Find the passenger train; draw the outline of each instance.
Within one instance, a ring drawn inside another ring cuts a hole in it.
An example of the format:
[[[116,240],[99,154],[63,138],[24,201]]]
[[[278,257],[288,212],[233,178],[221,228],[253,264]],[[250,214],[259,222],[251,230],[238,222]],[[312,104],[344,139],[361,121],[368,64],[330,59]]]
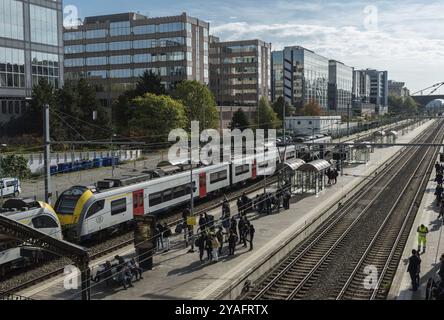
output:
[[[279,148],[279,157],[267,158],[257,160],[253,157],[242,162],[235,160],[193,169],[192,178],[190,171],[175,173],[170,175],[158,176],[154,179],[151,175],[129,177],[122,179],[108,179],[98,182],[96,186],[74,186],[62,193],[55,204],[55,208],[63,229],[66,240],[79,243],[93,236],[105,236],[109,233],[126,227],[131,224],[134,217],[149,214],[159,215],[172,208],[184,205],[190,201],[191,192],[190,188],[193,184],[193,198],[198,199],[203,199],[219,193],[226,189],[257,179],[261,172],[268,167],[270,163],[278,163],[296,158],[296,151],[294,146],[288,146],[284,148]]]
[[[62,239],[62,232],[60,223],[56,214],[52,207],[46,203],[29,199],[20,199],[15,198],[6,200],[2,207],[0,207],[0,214],[8,218],[33,228],[53,237],[60,240]],[[0,275],[3,275],[10,270],[28,265],[34,261],[36,257],[42,257],[46,254],[35,248],[28,247],[20,242],[5,235],[0,235]]]

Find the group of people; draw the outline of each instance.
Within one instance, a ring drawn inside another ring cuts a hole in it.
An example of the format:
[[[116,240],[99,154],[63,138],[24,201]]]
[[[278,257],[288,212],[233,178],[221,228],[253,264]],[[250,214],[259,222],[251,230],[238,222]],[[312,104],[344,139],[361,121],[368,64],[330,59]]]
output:
[[[163,250],[163,248],[165,252],[168,252],[170,248],[170,238],[172,234],[170,227],[166,224],[168,223],[160,224],[159,222],[156,226],[155,231],[156,242],[157,246],[157,250]]]
[[[273,195],[272,193],[266,192],[260,195],[257,195],[254,202],[254,207],[258,213],[264,213],[268,215],[275,211],[280,212],[280,208],[283,207],[287,211],[290,207],[291,193],[285,189],[280,189]]]
[[[337,183],[338,171],[336,168],[332,169],[328,168],[326,171],[326,175],[328,179],[328,182],[326,182],[330,185],[331,184],[335,184]]]
[[[444,189],[443,185],[444,177],[444,165],[438,162],[435,163],[435,168],[436,172],[435,181],[437,184],[435,191],[436,201],[437,199],[437,204],[439,207],[439,214],[438,219],[443,217],[444,215],[444,201],[443,197]]]
[[[238,244],[243,244],[244,247],[247,247],[247,242],[251,243],[249,250],[253,250],[253,242],[255,230],[253,225],[250,223],[243,208],[237,216],[231,216],[231,211],[228,200],[226,198],[222,205],[222,225],[217,226],[213,216],[206,213],[201,214],[199,218],[199,227],[198,231],[199,235],[195,242],[195,246],[199,249],[199,255],[200,261],[204,261],[204,253],[207,252],[206,260],[217,262],[219,258],[224,252],[224,243],[228,243],[228,251],[227,256],[233,256]]]
[[[96,274],[92,279],[95,282],[104,281],[107,287],[110,285],[110,281],[114,280],[121,283],[125,290],[129,287],[133,287],[133,282],[135,277],[136,280],[143,279],[143,271],[134,257],[128,261],[118,255],[113,258],[117,260],[117,264],[113,264],[109,261],[106,261],[104,265],[100,266]]]

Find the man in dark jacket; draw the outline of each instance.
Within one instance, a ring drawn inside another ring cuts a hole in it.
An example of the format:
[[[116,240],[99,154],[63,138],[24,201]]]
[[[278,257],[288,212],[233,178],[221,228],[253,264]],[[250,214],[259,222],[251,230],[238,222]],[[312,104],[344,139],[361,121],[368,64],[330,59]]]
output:
[[[291,195],[289,191],[287,189],[284,194],[283,201],[284,208],[285,210],[289,210],[290,206]]]
[[[234,255],[235,250],[238,237],[237,236],[233,231],[230,231],[229,240],[228,238],[229,246],[229,256]]]
[[[243,219],[242,216],[239,220],[238,225],[239,244],[241,244],[244,240],[244,230],[245,224]]]
[[[203,257],[205,249],[205,237],[204,233],[200,233],[202,234],[196,239],[196,243],[195,243],[199,250],[199,254],[200,260],[201,262],[203,259]]]
[[[249,234],[250,240],[249,238],[250,247],[249,251],[252,251],[253,249],[253,242],[255,230],[254,226],[251,223],[249,229]]]
[[[409,272],[411,278],[412,286],[412,291],[417,291],[419,284],[419,276],[421,260],[419,257],[418,253],[416,250],[412,250],[412,255],[409,259],[409,262],[407,272]]]

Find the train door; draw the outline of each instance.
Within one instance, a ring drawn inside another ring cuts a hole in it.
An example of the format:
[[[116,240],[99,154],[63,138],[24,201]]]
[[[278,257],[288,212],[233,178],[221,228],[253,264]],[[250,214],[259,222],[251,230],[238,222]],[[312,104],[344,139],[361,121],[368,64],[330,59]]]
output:
[[[257,164],[256,159],[253,160],[252,169],[252,179],[256,179],[257,175]]]
[[[138,190],[133,192],[133,215],[136,216],[143,216],[144,214],[144,191],[142,190]]]
[[[206,180],[206,173],[204,172],[199,174],[199,193],[201,198],[205,197],[207,195]]]

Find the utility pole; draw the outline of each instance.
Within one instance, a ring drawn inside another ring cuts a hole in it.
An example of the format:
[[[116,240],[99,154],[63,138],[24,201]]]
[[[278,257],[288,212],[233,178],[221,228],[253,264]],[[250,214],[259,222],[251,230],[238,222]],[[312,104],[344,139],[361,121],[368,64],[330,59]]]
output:
[[[51,160],[50,147],[50,142],[49,111],[49,104],[45,104],[43,112],[44,112],[44,139],[45,143],[44,152],[44,160],[45,182],[45,202],[51,205],[51,199],[52,193],[51,195],[50,176],[50,164]]]

